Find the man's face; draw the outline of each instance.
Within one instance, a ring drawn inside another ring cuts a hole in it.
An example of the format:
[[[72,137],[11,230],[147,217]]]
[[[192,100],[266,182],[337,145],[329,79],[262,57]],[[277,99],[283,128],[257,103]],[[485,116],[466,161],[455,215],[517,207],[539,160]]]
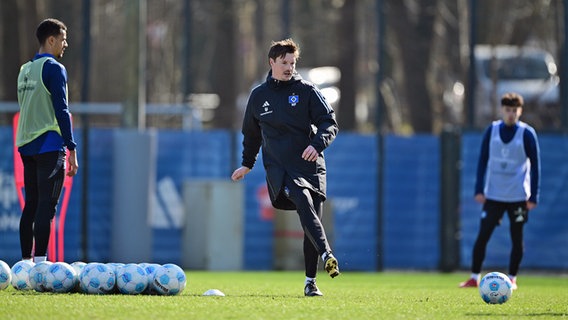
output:
[[[272,72],[272,76],[275,80],[286,81],[290,80],[295,72],[296,60],[296,56],[292,53],[288,53],[283,57],[277,57],[274,61],[271,57],[269,60]]]
[[[62,58],[65,50],[68,46],[67,39],[67,34],[65,30],[62,30],[60,34],[58,36],[50,38],[52,52],[53,56],[57,57],[58,58]]]
[[[522,108],[520,107],[502,106],[501,108],[503,120],[504,121],[506,125],[512,125],[518,122],[519,119],[522,113]]]

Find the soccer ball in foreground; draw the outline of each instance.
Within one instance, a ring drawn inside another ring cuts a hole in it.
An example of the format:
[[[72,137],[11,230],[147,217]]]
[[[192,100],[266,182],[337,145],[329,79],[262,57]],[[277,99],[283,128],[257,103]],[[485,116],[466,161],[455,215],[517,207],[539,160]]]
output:
[[[11,274],[11,270],[8,264],[0,259],[0,290],[3,290],[7,288],[11,283],[11,278],[12,278]]]
[[[56,262],[49,267],[45,276],[46,286],[48,290],[58,293],[64,293],[71,292],[75,287],[77,279],[77,276],[74,268],[68,264],[64,262]]]
[[[117,273],[117,280],[116,285],[120,293],[127,294],[139,294],[143,292],[147,288],[148,284],[148,279],[145,270],[137,264],[127,264],[123,266],[118,268]]]
[[[186,285],[186,277],[184,271],[178,266],[174,264],[165,264],[158,268],[155,273],[154,278],[151,284],[154,291],[161,295],[176,295],[182,292]]]
[[[116,275],[108,265],[101,263],[89,263],[84,267],[80,276],[81,287],[81,291],[85,293],[94,294],[105,294],[112,293],[115,287],[116,279]]]
[[[481,297],[486,303],[491,304],[502,304],[506,302],[511,298],[512,294],[512,284],[508,276],[502,273],[498,272],[490,272],[483,277],[480,282],[479,287],[479,292]]]
[[[20,290],[31,290],[32,288],[29,279],[29,273],[34,265],[33,261],[27,260],[23,260],[16,263],[12,266],[11,273],[12,277],[11,284],[15,289]]]
[[[33,266],[29,273],[29,281],[32,289],[38,292],[46,292],[48,291],[46,279],[48,269],[53,263],[49,261],[43,261],[39,262]]]

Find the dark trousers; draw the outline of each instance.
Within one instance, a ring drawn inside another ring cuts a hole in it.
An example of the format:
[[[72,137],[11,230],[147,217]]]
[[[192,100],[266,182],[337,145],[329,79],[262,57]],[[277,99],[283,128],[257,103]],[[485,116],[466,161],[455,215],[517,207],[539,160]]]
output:
[[[51,222],[54,217],[59,199],[61,194],[65,171],[65,152],[49,152],[31,156],[21,156],[24,168],[24,178],[25,204],[20,221],[20,239],[22,258],[31,258],[35,238],[35,256],[46,256],[50,233]]]
[[[512,242],[512,247],[510,255],[509,268],[509,274],[514,276],[518,273],[519,267],[524,253],[523,232],[524,225],[528,220],[528,211],[526,206],[526,202],[518,202],[510,203],[488,200],[484,203],[479,232],[473,250],[472,273],[480,273],[485,256],[487,244],[496,226],[500,225],[504,212],[508,213],[510,224],[510,234]]]
[[[303,248],[306,276],[312,278],[316,277],[319,259],[323,253],[331,251],[322,223],[323,203],[324,201],[320,195],[308,189],[297,186],[290,177],[286,177],[285,184],[289,192],[289,198],[296,206],[297,210],[304,233]]]

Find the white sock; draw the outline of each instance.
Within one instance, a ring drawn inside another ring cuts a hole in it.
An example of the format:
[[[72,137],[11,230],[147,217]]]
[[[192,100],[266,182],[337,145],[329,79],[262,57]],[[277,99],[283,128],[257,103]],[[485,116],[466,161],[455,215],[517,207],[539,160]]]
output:
[[[23,257],[22,261],[26,261],[33,262],[33,259],[32,258],[24,259]]]
[[[306,277],[305,284],[306,285],[310,282],[311,282],[315,283],[316,279],[317,278],[314,278]]]
[[[472,279],[474,279],[479,282],[479,280],[480,274],[478,273],[472,273],[471,276]]]
[[[514,282],[515,282],[517,277],[509,274],[508,276],[511,281]]]
[[[36,263],[43,262],[47,260],[47,257],[45,256],[35,256],[34,258],[34,262]]]

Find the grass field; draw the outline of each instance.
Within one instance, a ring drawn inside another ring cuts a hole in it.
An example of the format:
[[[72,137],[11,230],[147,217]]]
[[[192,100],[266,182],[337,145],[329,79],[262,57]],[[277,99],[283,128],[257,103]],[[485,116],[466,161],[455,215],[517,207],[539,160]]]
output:
[[[487,305],[480,298],[477,289],[458,289],[457,284],[468,276],[464,273],[401,273],[397,272],[365,273],[344,272],[339,278],[331,279],[321,272],[317,284],[326,296],[309,298],[303,297],[303,272],[217,272],[189,271],[187,275],[189,283],[180,296],[147,296],[64,294],[42,293],[15,290],[11,287],[0,292],[0,319],[213,319],[268,319],[272,320],[313,319],[469,319],[551,319],[568,318],[568,277],[547,275],[521,275],[518,280],[519,289],[515,291],[510,301],[502,305]],[[225,293],[225,297],[202,296],[203,292],[216,287]]]

